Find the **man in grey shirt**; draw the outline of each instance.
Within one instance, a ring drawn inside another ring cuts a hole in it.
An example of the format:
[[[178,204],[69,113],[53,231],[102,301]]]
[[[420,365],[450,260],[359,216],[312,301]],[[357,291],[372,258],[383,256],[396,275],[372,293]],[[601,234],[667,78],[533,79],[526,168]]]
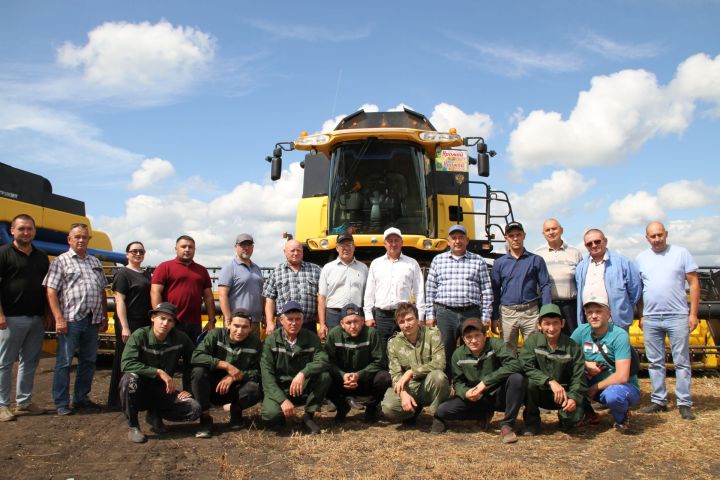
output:
[[[218,298],[226,327],[230,321],[232,312],[238,309],[243,309],[250,312],[254,331],[263,319],[263,300],[262,296],[263,278],[261,270],[251,259],[254,249],[254,241],[252,236],[246,233],[242,233],[236,237],[235,248],[235,256],[221,269],[218,282]]]

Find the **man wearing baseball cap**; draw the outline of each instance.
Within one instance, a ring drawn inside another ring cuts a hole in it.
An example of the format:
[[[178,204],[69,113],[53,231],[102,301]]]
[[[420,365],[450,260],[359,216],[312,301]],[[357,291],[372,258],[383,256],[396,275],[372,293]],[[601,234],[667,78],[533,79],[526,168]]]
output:
[[[560,306],[553,304],[546,304],[541,307],[538,323],[539,332],[532,333],[524,342],[519,356],[528,384],[524,414],[525,429],[524,434],[530,436],[538,433],[541,426],[540,408],[558,411],[561,429],[568,430],[573,429],[584,416],[583,403],[587,389],[585,378],[585,358],[581,348],[563,332],[565,320],[562,316]]]
[[[241,233],[236,237],[235,246],[235,256],[221,269],[218,280],[218,299],[224,319],[225,325],[229,323],[233,312],[239,309],[247,310],[251,315],[254,331],[263,319],[263,300],[262,296],[263,278],[260,268],[251,260],[254,250],[254,239],[249,233]]]
[[[138,329],[129,337],[122,356],[121,369],[124,374],[120,382],[120,401],[130,428],[127,438],[136,443],[144,443],[147,439],[140,429],[138,415],[140,411],[147,410],[146,420],[151,426],[151,430],[160,435],[167,431],[162,420],[167,419],[173,421],[194,421],[200,417],[201,405],[192,398],[190,382],[193,343],[185,333],[174,328],[176,324],[178,311],[176,306],[168,302],[162,302],[149,312],[152,325]],[[173,378],[181,358],[183,367],[183,389],[178,391]]]
[[[588,323],[580,324],[570,337],[581,346],[584,354],[589,387],[587,393],[587,399],[597,401],[608,407],[614,420],[614,426],[620,433],[626,433],[629,428],[629,408],[640,401],[640,393],[637,375],[631,373],[631,364],[632,354],[629,336],[626,331],[610,322],[611,314],[607,297],[590,297],[584,303],[584,313]],[[599,419],[586,399],[585,410],[590,423],[596,423]]]
[[[364,298],[365,321],[368,326],[376,327],[382,341],[383,345],[387,345],[389,339],[398,329],[395,319],[395,310],[399,303],[410,302],[414,296],[416,306],[419,312],[419,321],[423,323],[425,314],[425,296],[423,276],[417,261],[401,253],[403,244],[402,233],[398,228],[392,227],[385,230],[383,235],[386,254],[373,260],[369,268]]]
[[[385,351],[375,328],[365,326],[362,310],[355,304],[349,303],[340,310],[341,320],[339,325],[330,330],[325,343],[325,349],[328,355],[332,384],[328,397],[337,407],[335,422],[343,422],[350,409],[350,398],[357,396],[371,396],[365,408],[365,419],[368,423],[377,421],[379,405],[386,391],[392,383],[389,373],[385,367]]]
[[[320,274],[318,289],[318,310],[319,334],[321,339],[325,338],[329,330],[338,325],[342,317],[341,310],[346,304],[362,305],[364,292],[368,271],[368,266],[354,258],[355,246],[353,236],[349,233],[343,233],[337,236],[336,244],[337,258],[324,265]]]
[[[278,425],[296,417],[295,407],[303,404],[306,410],[301,420],[311,434],[320,434],[320,428],[314,420],[314,414],[319,410],[332,381],[328,372],[328,357],[321,345],[318,336],[303,326],[303,312],[300,303],[290,300],[281,308],[279,319],[282,327],[272,331],[264,341],[261,363],[261,373],[264,396],[261,409],[262,420],[271,425]]]
[[[462,323],[461,331],[464,344],[456,349],[451,359],[453,383],[455,396],[440,405],[434,419],[431,432],[438,433],[445,431],[447,420],[479,419],[482,429],[487,428],[495,411],[504,411],[504,416],[500,423],[500,436],[502,443],[513,443],[518,440],[513,428],[525,396],[526,381],[522,374],[522,368],[513,351],[500,339],[486,337],[487,327],[479,318],[469,318]]]
[[[426,284],[426,321],[429,326],[437,325],[441,333],[447,360],[451,358],[460,336],[460,327],[463,321],[469,318],[480,318],[488,325],[491,320],[493,297],[492,285],[487,265],[482,257],[467,250],[469,242],[466,227],[457,223],[448,229],[448,242],[450,250],[435,256],[429,269]],[[449,363],[445,371],[449,373],[451,369]]]

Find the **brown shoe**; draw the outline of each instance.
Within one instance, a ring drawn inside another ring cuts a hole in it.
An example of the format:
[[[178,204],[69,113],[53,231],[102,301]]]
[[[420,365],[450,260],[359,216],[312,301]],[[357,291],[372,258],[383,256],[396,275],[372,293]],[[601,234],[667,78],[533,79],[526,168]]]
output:
[[[2,406],[4,407],[0,407],[0,422],[11,421],[17,420],[16,419],[16,417],[8,407]]]
[[[502,425],[500,432],[500,436],[502,443],[506,444],[513,443],[517,442],[517,437],[511,426],[507,425]]]
[[[45,413],[45,409],[37,406],[33,402],[26,404],[22,405],[18,405],[15,409],[14,414],[17,416],[21,416],[26,415],[30,416],[35,415],[41,415]]]

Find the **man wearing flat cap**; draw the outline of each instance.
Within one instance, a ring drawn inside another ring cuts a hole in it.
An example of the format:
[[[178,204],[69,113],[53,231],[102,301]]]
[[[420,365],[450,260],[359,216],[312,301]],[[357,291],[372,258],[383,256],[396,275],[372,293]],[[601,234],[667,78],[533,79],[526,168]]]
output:
[[[295,407],[304,405],[305,410],[301,421],[311,434],[320,434],[320,428],[314,420],[314,414],[319,410],[331,383],[328,367],[327,355],[320,343],[319,337],[303,326],[303,313],[301,305],[294,301],[288,301],[281,309],[279,319],[282,327],[271,332],[265,340],[261,360],[261,373],[264,396],[261,411],[263,421],[270,425],[281,424],[296,417]]]
[[[318,296],[318,310],[319,332],[320,338],[325,338],[329,330],[339,325],[342,316],[340,312],[343,307],[348,304],[362,305],[364,291],[368,270],[367,266],[355,259],[354,254],[355,248],[353,236],[347,232],[337,236],[336,244],[337,258],[323,266],[319,279]]]
[[[221,269],[218,280],[218,297],[220,306],[226,326],[230,321],[232,312],[241,309],[249,312],[252,319],[253,331],[263,321],[263,299],[262,295],[263,283],[263,278],[261,270],[251,259],[254,251],[254,239],[249,233],[241,233],[236,237],[235,246],[235,256]]]
[[[220,405],[230,404],[230,425],[235,428],[241,426],[243,410],[256,404],[262,397],[260,386],[260,358],[262,351],[262,343],[256,335],[252,335],[252,319],[248,310],[238,309],[231,314],[230,321],[226,327],[211,330],[193,352],[192,388],[194,396],[202,406],[203,412],[200,418],[200,428],[196,434],[197,438],[210,438],[213,419],[209,412],[211,404]]]
[[[541,306],[538,324],[539,332],[532,333],[523,344],[519,357],[528,383],[524,414],[525,430],[522,434],[530,436],[538,433],[541,426],[540,408],[558,411],[561,429],[572,430],[583,417],[583,402],[587,389],[585,378],[585,362],[582,349],[563,332],[565,320],[562,316],[560,307],[554,303]]]
[[[136,443],[144,443],[147,439],[140,429],[138,415],[139,411],[147,411],[146,420],[156,434],[160,435],[167,432],[162,420],[181,421],[193,421],[199,418],[201,411],[201,405],[192,398],[190,391],[191,359],[194,346],[189,337],[183,332],[174,328],[176,324],[178,311],[176,306],[168,302],[162,302],[149,312],[152,325],[138,329],[129,337],[122,356],[121,369],[124,374],[120,382],[120,401],[130,428],[127,438]],[[183,367],[183,390],[177,390],[173,377],[177,370],[181,358]]]
[[[349,397],[353,399],[357,396],[370,396],[370,400],[366,403],[365,418],[366,422],[376,422],[378,415],[378,407],[386,391],[392,384],[389,373],[385,367],[386,362],[384,349],[376,330],[365,325],[360,307],[351,303],[340,309],[342,318],[339,325],[330,330],[325,343],[325,349],[328,355],[332,384],[328,397],[337,407],[335,422],[343,422],[350,410]]]
[[[431,432],[438,433],[445,431],[448,420],[476,419],[480,421],[481,428],[486,429],[496,410],[504,412],[504,416],[500,423],[500,438],[503,443],[513,443],[518,440],[513,428],[525,396],[526,381],[522,374],[522,368],[514,352],[500,339],[487,337],[487,327],[480,319],[470,318],[463,323],[461,329],[464,344],[456,349],[451,359],[453,383],[455,396],[440,405],[434,419]]]
[[[493,296],[492,285],[487,265],[482,257],[467,250],[469,240],[466,228],[458,223],[449,228],[448,239],[450,250],[435,257],[432,261],[426,281],[426,321],[429,326],[437,325],[441,333],[446,355],[446,359],[450,359],[457,346],[457,342],[460,337],[460,327],[463,321],[469,318],[480,318],[489,325],[491,319]],[[446,371],[450,372],[449,363]]]

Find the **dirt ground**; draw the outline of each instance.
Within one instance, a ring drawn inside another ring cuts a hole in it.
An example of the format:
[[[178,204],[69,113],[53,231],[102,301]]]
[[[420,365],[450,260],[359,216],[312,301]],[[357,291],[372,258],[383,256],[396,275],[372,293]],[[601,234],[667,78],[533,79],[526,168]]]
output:
[[[438,437],[428,433],[431,418],[425,412],[416,427],[408,428],[382,423],[369,427],[361,422],[362,412],[352,412],[349,421],[341,427],[334,426],[332,413],[322,413],[319,420],[324,433],[316,437],[304,435],[287,428],[278,432],[255,426],[238,431],[224,429],[225,412],[213,409],[216,425],[214,438],[204,440],[194,439],[195,424],[169,424],[170,433],[159,438],[142,425],[150,440],[145,444],[137,445],[127,441],[127,426],[120,411],[107,411],[60,417],[50,413],[0,424],[0,479],[95,479],[136,478],[167,479],[362,478],[378,479],[535,478],[551,479],[560,478],[621,479],[630,478],[719,478],[720,460],[717,454],[720,418],[720,376],[698,374],[694,380],[693,391],[697,421],[683,422],[675,409],[664,414],[632,416],[632,434],[622,435],[614,431],[606,412],[602,424],[572,436],[559,432],[555,414],[543,415],[544,431],[535,438],[522,438],[513,446],[499,443],[497,427],[498,413],[488,433],[479,431],[474,422],[451,422],[449,432]],[[54,357],[42,358],[36,379],[34,402],[52,410],[50,391]],[[97,370],[92,396],[98,402],[106,399],[110,368],[105,361]],[[642,403],[648,402],[649,379],[641,378]],[[671,393],[674,380],[668,379]]]

